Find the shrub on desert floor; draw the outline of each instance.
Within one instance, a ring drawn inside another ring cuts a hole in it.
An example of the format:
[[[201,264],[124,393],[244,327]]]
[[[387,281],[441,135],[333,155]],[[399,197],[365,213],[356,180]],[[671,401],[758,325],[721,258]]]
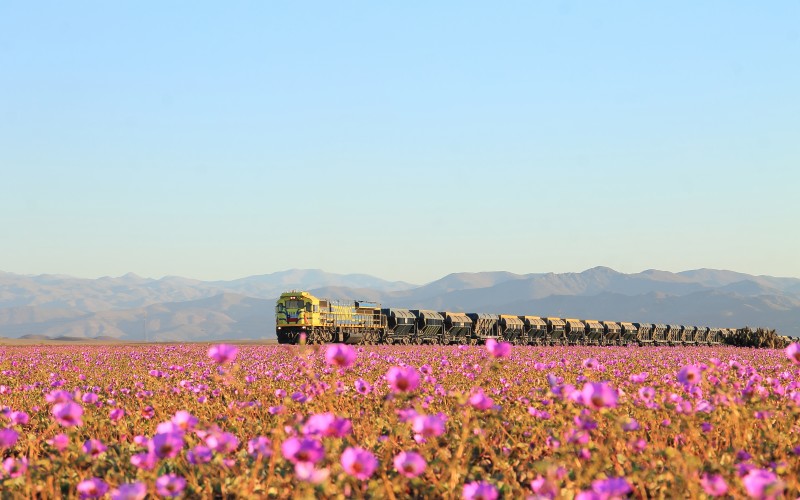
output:
[[[786,348],[791,342],[789,338],[779,335],[774,329],[758,328],[755,331],[748,327],[737,330],[729,336],[725,337],[724,342],[728,345],[743,347],[782,349]]]

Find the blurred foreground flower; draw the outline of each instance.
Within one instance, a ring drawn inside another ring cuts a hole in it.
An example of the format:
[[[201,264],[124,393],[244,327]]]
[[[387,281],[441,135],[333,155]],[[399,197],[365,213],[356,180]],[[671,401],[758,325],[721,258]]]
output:
[[[207,355],[219,364],[224,364],[233,362],[238,354],[239,349],[235,346],[227,344],[218,344],[210,347]]]
[[[156,480],[156,490],[159,495],[166,497],[174,497],[180,495],[186,487],[186,480],[182,477],[172,474],[168,474],[160,477]]]
[[[403,451],[394,458],[393,463],[396,470],[402,475],[409,478],[414,478],[419,476],[425,471],[427,464],[424,458],[420,455],[418,453]]]
[[[742,478],[742,482],[748,495],[752,498],[760,500],[772,500],[777,498],[782,495],[785,485],[773,472],[761,469],[752,469]]]
[[[342,368],[348,368],[353,365],[356,359],[356,352],[351,346],[343,344],[332,344],[326,349],[325,357],[328,364]]]
[[[800,343],[791,343],[786,349],[786,353],[789,359],[796,365],[800,365]]]
[[[386,377],[392,391],[396,393],[405,392],[410,392],[416,389],[419,385],[420,381],[420,377],[417,371],[414,367],[403,367],[393,366],[388,371]]]
[[[95,477],[78,482],[77,491],[81,499],[82,498],[99,498],[105,495],[109,488],[109,486],[101,479]]]
[[[489,353],[492,357],[499,358],[505,358],[509,356],[511,352],[511,344],[507,342],[499,342],[494,339],[488,339],[486,342],[486,348]]]
[[[360,480],[365,480],[370,478],[378,466],[378,461],[374,454],[369,451],[356,447],[349,447],[341,454],[341,465],[346,472]]]
[[[112,500],[143,500],[147,494],[147,489],[146,485],[140,482],[133,483],[121,484],[119,487],[111,491],[110,496]]]
[[[475,481],[464,485],[462,492],[462,499],[467,500],[497,500],[499,493],[495,486],[485,481]]]

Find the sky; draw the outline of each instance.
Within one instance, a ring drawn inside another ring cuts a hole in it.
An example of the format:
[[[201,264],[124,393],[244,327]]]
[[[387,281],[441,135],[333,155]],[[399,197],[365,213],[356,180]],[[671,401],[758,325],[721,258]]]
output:
[[[215,281],[296,268],[314,268],[422,283],[461,271],[568,272],[604,265],[625,272],[713,268],[800,278],[800,1],[435,2],[21,2],[0,1],[0,271],[25,274],[56,273],[82,277],[117,276],[130,272],[149,277],[176,275]]]

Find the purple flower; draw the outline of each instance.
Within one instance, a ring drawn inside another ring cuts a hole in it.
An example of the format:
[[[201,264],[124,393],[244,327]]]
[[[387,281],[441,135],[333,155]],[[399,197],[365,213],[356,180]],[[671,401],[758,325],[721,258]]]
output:
[[[621,426],[623,430],[629,432],[639,430],[640,426],[637,420],[632,417],[624,417]]]
[[[145,484],[140,482],[121,484],[117,489],[112,490],[110,495],[112,500],[143,500],[147,494],[147,488]]]
[[[506,358],[510,355],[511,351],[511,344],[506,342],[499,342],[494,339],[488,339],[486,342],[486,348],[490,355],[495,358]]]
[[[149,441],[148,446],[150,452],[160,458],[172,458],[178,455],[182,450],[184,446],[183,436],[181,434],[173,432],[167,433],[160,433],[153,436],[152,440]]]
[[[303,427],[303,435],[319,435],[327,437],[343,437],[349,434],[352,430],[352,425],[349,419],[336,417],[333,413],[312,414]]]
[[[315,484],[319,484],[323,482],[328,478],[330,473],[329,469],[316,469],[313,463],[307,462],[299,462],[294,465],[295,471],[295,476],[298,480]]]
[[[27,425],[29,422],[29,416],[26,412],[22,411],[12,411],[8,417],[12,424],[19,425]]]
[[[559,490],[557,486],[551,481],[549,479],[539,475],[536,479],[532,480],[530,484],[532,491],[536,494],[535,498],[544,499],[552,499],[556,497]]]
[[[184,410],[181,410],[176,412],[174,416],[172,417],[171,422],[183,432],[187,432],[193,430],[198,423],[198,419],[189,412]]]
[[[24,457],[18,458],[9,457],[2,461],[2,469],[9,478],[16,478],[25,474],[28,467],[28,459]]]
[[[187,452],[187,461],[194,465],[209,463],[213,457],[213,451],[206,446],[198,445],[193,448]]]
[[[587,382],[584,386],[581,392],[581,400],[583,404],[591,408],[596,409],[611,407],[616,407],[618,396],[617,391],[606,382]]]
[[[404,451],[395,456],[393,463],[396,470],[402,475],[409,478],[414,478],[419,476],[425,471],[427,464],[424,458],[417,453]]]
[[[414,367],[403,367],[393,366],[388,371],[386,377],[393,392],[397,393],[414,391],[419,385],[420,381],[420,376]]]
[[[87,454],[93,458],[97,458],[99,455],[107,450],[107,447],[100,440],[94,439],[89,439],[83,444],[82,449],[83,453]]]
[[[120,408],[115,408],[109,411],[109,419],[113,421],[117,421],[123,418],[125,414],[124,410]]]
[[[84,394],[81,399],[83,403],[90,404],[95,404],[98,400],[99,399],[98,395],[90,392]]]
[[[98,498],[104,496],[110,487],[101,479],[94,477],[92,478],[81,481],[77,486],[77,491],[81,499],[82,498]]]
[[[238,438],[234,434],[227,432],[216,432],[208,435],[205,439],[205,443],[213,450],[220,453],[230,453],[234,451],[238,448],[239,442]]]
[[[17,443],[19,435],[14,429],[9,428],[0,429],[0,449],[8,448],[13,447]]]
[[[62,452],[68,447],[69,443],[69,439],[67,435],[62,433],[63,434],[59,434],[48,440],[46,442],[60,452]]]
[[[226,344],[212,345],[208,351],[208,356],[213,359],[216,363],[221,364],[232,363],[235,359],[239,350],[236,346]]]
[[[272,444],[269,438],[263,436],[259,436],[248,441],[247,449],[250,456],[257,458],[270,457],[272,454]]]
[[[485,395],[484,391],[480,387],[479,389],[474,390],[470,397],[469,396],[468,403],[474,408],[483,411],[490,409],[494,404],[493,400],[489,397]]]
[[[325,355],[326,362],[330,365],[339,367],[340,368],[348,368],[353,365],[357,356],[355,351],[351,346],[343,344],[333,344],[327,347]]]
[[[140,469],[147,470],[153,470],[158,462],[158,458],[155,454],[151,453],[139,453],[131,456],[130,461],[131,464]]]
[[[715,497],[725,495],[728,490],[728,485],[720,474],[712,474],[706,473],[701,476],[700,482],[704,492],[710,496]]]
[[[61,390],[56,390],[47,394],[45,397],[46,402],[53,404],[58,403],[64,403],[73,401],[73,395],[69,392]]]
[[[158,477],[155,483],[157,493],[162,496],[167,497],[175,497],[181,494],[184,490],[186,486],[186,480],[182,477],[171,473]]]
[[[698,366],[692,365],[687,365],[682,368],[678,373],[677,377],[678,381],[685,385],[690,386],[695,385],[701,382],[702,378],[702,372]]]
[[[357,379],[354,384],[356,391],[360,394],[365,395],[369,393],[372,389],[369,383],[361,379]]]
[[[498,497],[498,491],[494,485],[484,481],[477,481],[468,483],[463,486],[462,495],[462,500],[496,500]]]
[[[768,470],[758,469],[751,469],[744,477],[742,481],[746,491],[751,498],[762,500],[773,500],[780,496],[785,488],[785,484],[772,472]]]
[[[445,430],[445,423],[439,416],[433,415],[418,415],[413,418],[412,426],[415,433],[425,438],[441,436]]]
[[[785,350],[787,356],[791,361],[794,365],[800,365],[800,344],[796,343],[791,343]]]
[[[51,412],[56,422],[63,427],[81,426],[84,423],[82,422],[83,408],[79,405],[72,402],[56,403],[52,408]]]
[[[378,461],[374,454],[369,451],[356,447],[347,447],[341,455],[341,465],[346,472],[360,480],[365,480],[370,478],[378,466]]]
[[[322,443],[314,439],[306,438],[300,439],[292,437],[286,440],[281,446],[283,457],[295,464],[299,462],[305,462],[316,463],[324,457],[325,451]]]
[[[622,477],[615,477],[602,480],[596,480],[592,482],[592,491],[599,495],[602,498],[610,499],[615,498],[622,498],[632,491],[632,488],[626,479]]]

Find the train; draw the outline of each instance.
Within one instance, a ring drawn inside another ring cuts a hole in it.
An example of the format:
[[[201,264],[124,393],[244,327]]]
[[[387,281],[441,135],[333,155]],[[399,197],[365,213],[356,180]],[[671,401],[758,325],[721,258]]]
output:
[[[522,345],[720,345],[726,337],[735,333],[736,329],[698,326],[588,320],[584,319],[501,314],[394,308],[383,308],[380,303],[363,301],[341,302],[317,297],[306,291],[289,291],[281,294],[276,303],[276,334],[280,344],[297,344],[303,341],[308,344],[339,343],[374,345],[378,344],[411,345],[433,344],[440,345],[480,345],[491,339]]]

